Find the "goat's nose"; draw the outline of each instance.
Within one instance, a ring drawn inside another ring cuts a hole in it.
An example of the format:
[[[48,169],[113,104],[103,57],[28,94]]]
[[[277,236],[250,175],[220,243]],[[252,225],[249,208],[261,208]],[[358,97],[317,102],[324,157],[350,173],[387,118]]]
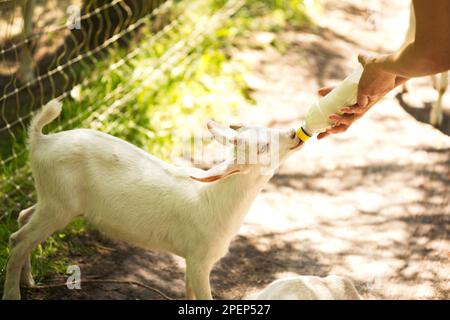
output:
[[[296,137],[296,131],[295,129],[291,129],[290,131],[289,129],[288,135],[291,139],[295,139]]]

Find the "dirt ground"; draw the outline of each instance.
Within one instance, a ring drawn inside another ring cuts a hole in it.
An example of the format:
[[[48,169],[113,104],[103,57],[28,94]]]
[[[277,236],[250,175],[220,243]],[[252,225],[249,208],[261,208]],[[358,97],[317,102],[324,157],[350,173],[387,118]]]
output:
[[[232,243],[229,254],[216,265],[211,276],[213,296],[219,299],[239,299],[279,278],[295,274],[324,276],[330,274],[346,275],[353,279],[364,299],[448,299],[450,295],[450,200],[450,146],[449,95],[445,98],[446,115],[440,131],[427,124],[427,109],[434,96],[427,79],[413,81],[411,93],[400,97],[393,92],[347,132],[319,141],[313,140],[285,163],[253,205],[238,236]],[[242,51],[236,54],[251,65],[253,72],[254,93],[257,107],[243,107],[237,119],[277,127],[297,127],[311,104],[317,99],[316,92],[320,86],[336,84],[355,67],[357,54],[361,52],[383,52],[395,49],[401,42],[408,19],[408,4],[404,1],[370,1],[372,13],[361,7],[361,1],[325,1],[325,15],[316,17],[319,27],[311,31],[288,31],[275,35],[287,45],[284,53],[271,49]],[[83,242],[97,250],[98,254],[73,257],[81,266],[82,276],[109,279],[135,280],[156,288],[173,298],[184,298],[184,261],[169,254],[148,252],[101,238],[100,243],[87,235]],[[35,291],[29,298],[45,299],[162,299],[157,293],[135,286],[114,284],[84,284],[82,290],[52,289]]]

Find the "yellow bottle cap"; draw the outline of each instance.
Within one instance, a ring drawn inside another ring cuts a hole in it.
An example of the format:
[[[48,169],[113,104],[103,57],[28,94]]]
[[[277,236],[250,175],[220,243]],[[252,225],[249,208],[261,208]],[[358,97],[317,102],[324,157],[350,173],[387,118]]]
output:
[[[307,133],[306,132],[302,127],[300,127],[297,132],[297,134],[298,138],[304,142],[306,142],[311,136]]]

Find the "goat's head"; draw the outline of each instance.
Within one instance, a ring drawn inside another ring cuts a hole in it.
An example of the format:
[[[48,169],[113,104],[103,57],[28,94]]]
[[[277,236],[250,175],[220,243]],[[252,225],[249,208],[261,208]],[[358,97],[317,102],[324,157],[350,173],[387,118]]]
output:
[[[241,124],[226,126],[217,123],[213,121],[209,121],[207,125],[210,132],[217,141],[224,145],[232,147],[232,156],[221,164],[207,171],[202,176],[192,176],[193,179],[205,182],[215,181],[230,175],[239,173],[243,174],[257,170],[261,174],[272,175],[275,169],[296,150],[300,149],[303,143],[297,136],[295,129],[282,130],[263,127],[252,126]]]

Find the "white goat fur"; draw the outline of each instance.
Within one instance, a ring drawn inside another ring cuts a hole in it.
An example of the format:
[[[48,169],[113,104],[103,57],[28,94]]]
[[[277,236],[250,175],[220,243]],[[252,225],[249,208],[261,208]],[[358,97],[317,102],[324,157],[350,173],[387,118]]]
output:
[[[261,291],[256,294],[248,298],[251,300],[357,300],[361,299],[352,281],[346,277],[331,275],[326,277],[308,276],[298,276],[280,279],[273,282]]]
[[[175,167],[120,139],[94,130],[78,129],[46,135],[41,134],[42,128],[61,113],[61,104],[51,100],[33,119],[29,130],[30,162],[37,192],[37,204],[22,211],[19,217],[20,229],[10,237],[11,250],[4,290],[3,299],[20,299],[19,281],[27,285],[33,285],[29,256],[31,250],[54,232],[64,227],[77,216],[83,216],[101,231],[112,237],[148,249],[169,251],[186,259],[186,294],[189,299],[212,299],[208,275],[214,264],[227,253],[229,244],[239,229],[252,202],[271,176],[261,170],[262,164],[237,164],[233,157],[207,171],[194,168]],[[240,126],[239,131],[209,121],[208,128],[216,139],[231,141],[239,148],[246,150],[245,143],[254,143],[248,139],[248,133],[277,134],[279,138],[278,156],[281,162],[302,145],[294,130],[278,130],[259,127]],[[257,150],[263,155],[269,145],[258,141]],[[270,157],[267,151],[265,157]]]
[[[437,91],[438,97],[435,102],[434,102],[430,111],[430,123],[434,126],[438,126],[442,123],[443,119],[443,110],[442,108],[443,98],[446,92],[448,85],[448,72],[445,72],[431,76],[431,80],[433,88]],[[404,48],[414,41],[416,28],[416,23],[414,7],[411,2],[410,9],[410,20],[408,29],[405,38],[404,42],[401,47],[402,50]],[[403,92],[407,92],[408,90],[406,83],[403,86]]]

